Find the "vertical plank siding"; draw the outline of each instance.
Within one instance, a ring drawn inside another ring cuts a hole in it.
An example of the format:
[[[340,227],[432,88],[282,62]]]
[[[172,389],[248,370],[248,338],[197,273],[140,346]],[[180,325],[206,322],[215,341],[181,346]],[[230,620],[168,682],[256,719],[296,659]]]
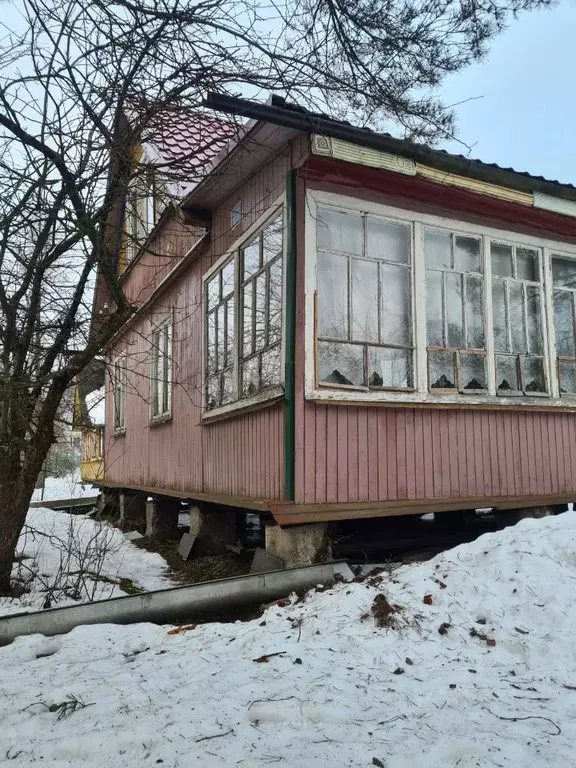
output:
[[[281,402],[258,411],[234,415],[216,423],[202,424],[202,357],[203,341],[202,276],[236,239],[284,193],[286,173],[308,149],[304,137],[295,140],[250,178],[214,212],[209,250],[189,266],[160,297],[147,314],[135,319],[129,330],[119,339],[109,357],[109,362],[125,352],[129,359],[128,388],[125,410],[125,433],[116,437],[113,430],[113,410],[109,376],[106,403],[106,481],[113,485],[168,489],[188,493],[247,496],[256,499],[279,499],[284,497],[284,406]],[[159,225],[149,249],[125,276],[125,291],[135,304],[146,302],[155,286],[177,265],[203,233],[196,228],[186,226],[172,215],[167,221]],[[162,424],[151,425],[149,417],[150,313],[173,311],[173,374],[172,419]],[[230,212],[239,200],[242,207],[242,222],[230,229]]]
[[[343,406],[318,404],[305,400],[304,407],[305,453],[302,464],[315,472],[303,475],[303,484],[297,487],[297,503],[320,503],[351,501],[366,502],[390,500],[436,499],[557,494],[576,492],[576,414],[565,412],[495,411],[484,410]],[[342,428],[348,437],[340,440]]]

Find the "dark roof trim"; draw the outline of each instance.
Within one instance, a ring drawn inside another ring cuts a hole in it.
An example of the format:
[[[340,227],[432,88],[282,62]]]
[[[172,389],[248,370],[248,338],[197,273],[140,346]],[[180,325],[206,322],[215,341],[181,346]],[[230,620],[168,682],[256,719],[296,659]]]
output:
[[[261,104],[244,99],[209,92],[204,103],[215,110],[303,131],[317,133],[406,157],[443,171],[460,175],[526,192],[536,191],[559,198],[576,201],[576,187],[514,170],[438,150],[403,139],[398,139],[387,134],[377,133],[369,129],[356,127],[348,123],[335,120],[326,115],[312,113],[301,107],[287,104],[283,99],[273,98],[271,104]]]

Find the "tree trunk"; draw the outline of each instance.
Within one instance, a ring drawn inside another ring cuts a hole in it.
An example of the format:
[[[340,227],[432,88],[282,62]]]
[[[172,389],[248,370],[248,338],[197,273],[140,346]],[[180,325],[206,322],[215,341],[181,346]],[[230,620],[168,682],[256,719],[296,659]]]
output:
[[[0,596],[11,595],[11,573],[19,537],[25,521],[32,492],[31,490],[27,498],[22,496],[19,497],[0,495]]]

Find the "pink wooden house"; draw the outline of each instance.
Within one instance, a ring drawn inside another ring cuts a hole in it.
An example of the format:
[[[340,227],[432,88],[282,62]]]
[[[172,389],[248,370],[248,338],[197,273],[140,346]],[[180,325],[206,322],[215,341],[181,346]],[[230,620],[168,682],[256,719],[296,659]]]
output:
[[[202,158],[208,170],[199,182],[182,186],[164,209],[149,187],[146,228],[140,233],[128,208],[126,228],[141,237],[126,259],[124,286],[139,310],[109,348],[103,487],[165,499],[187,499],[198,505],[204,535],[230,536],[228,528],[246,510],[258,511],[275,523],[267,527],[268,546],[290,561],[311,559],[324,549],[327,522],[485,507],[509,508],[563,504],[576,494],[576,187],[449,154],[310,113],[274,97],[267,105],[212,95],[208,105],[219,111],[250,120],[239,133],[213,123],[219,142]],[[191,126],[182,126],[179,135],[190,137]]]

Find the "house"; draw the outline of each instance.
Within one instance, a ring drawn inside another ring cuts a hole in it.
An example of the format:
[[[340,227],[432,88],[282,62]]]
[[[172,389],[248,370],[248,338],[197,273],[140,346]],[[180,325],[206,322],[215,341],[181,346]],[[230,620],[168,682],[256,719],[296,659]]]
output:
[[[314,114],[275,97],[266,105],[212,94],[207,104],[221,113],[250,120],[209,162],[207,173],[166,208],[125,265],[125,290],[139,309],[108,349],[103,488],[157,498],[165,515],[174,514],[173,499],[192,499],[198,507],[192,530],[202,536],[233,541],[233,527],[246,509],[268,517],[267,546],[290,562],[311,560],[325,549],[327,522],[492,506],[500,509],[563,504],[576,493],[576,187],[440,151]]]

